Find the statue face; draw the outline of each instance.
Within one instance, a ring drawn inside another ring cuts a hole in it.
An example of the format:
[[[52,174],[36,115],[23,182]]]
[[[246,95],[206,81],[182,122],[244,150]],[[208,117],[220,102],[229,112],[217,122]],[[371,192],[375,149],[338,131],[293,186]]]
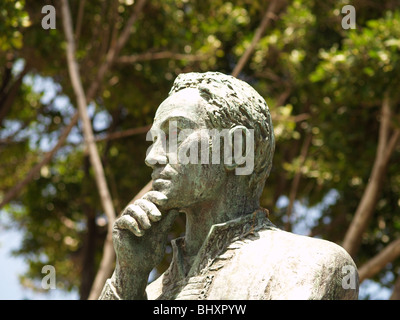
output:
[[[204,102],[196,89],[189,88],[180,91],[168,97],[159,107],[156,113],[150,134],[153,144],[149,149],[145,160],[146,164],[152,167],[153,189],[164,194],[168,199],[164,209],[176,208],[183,209],[202,202],[209,201],[218,196],[218,188],[224,183],[226,176],[223,163],[212,164],[210,160],[208,164],[201,160],[203,148],[209,147],[209,136],[203,133],[207,132],[206,120],[207,116],[204,107]],[[190,155],[192,161],[186,161]],[[197,164],[193,159],[198,158]]]

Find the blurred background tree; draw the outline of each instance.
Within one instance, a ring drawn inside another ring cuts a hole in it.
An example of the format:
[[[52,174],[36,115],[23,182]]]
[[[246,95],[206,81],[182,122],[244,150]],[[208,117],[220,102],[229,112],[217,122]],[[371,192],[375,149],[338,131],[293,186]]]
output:
[[[116,0],[84,1],[70,0],[77,60],[97,145],[115,210],[119,213],[150,180],[151,169],[145,166],[144,159],[149,144],[145,136],[158,105],[165,99],[176,76],[183,72],[218,71],[231,74],[242,57],[248,55],[236,76],[253,85],[266,100],[272,113],[276,138],[276,150],[273,169],[262,196],[262,205],[269,209],[272,222],[283,229],[333,241],[344,246],[352,255],[359,268],[361,278],[392,290],[392,299],[400,299],[400,259],[400,90],[400,0],[362,1],[328,0],[260,1]],[[52,264],[57,270],[57,288],[79,291],[80,299],[88,299],[102,257],[108,221],[101,204],[83,135],[82,124],[77,118],[77,104],[69,76],[65,51],[67,44],[63,29],[60,1],[2,0],[0,9],[0,205],[11,217],[8,227],[20,229],[25,237],[15,255],[24,257],[28,267],[21,279],[24,286],[40,291],[41,269],[44,264]],[[56,29],[43,30],[41,9],[46,3],[56,7]],[[356,29],[343,30],[341,8],[349,3],[356,8]],[[179,218],[170,238],[180,236],[184,229],[184,217]],[[163,262],[153,273],[153,277],[165,270],[171,257],[168,253]],[[119,49],[118,42],[128,24],[129,36]],[[136,17],[130,27],[129,22],[134,13]]]

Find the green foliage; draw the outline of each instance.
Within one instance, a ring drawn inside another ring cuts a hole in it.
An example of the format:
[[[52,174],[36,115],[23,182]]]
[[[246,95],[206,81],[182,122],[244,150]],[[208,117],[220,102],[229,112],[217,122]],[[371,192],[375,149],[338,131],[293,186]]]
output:
[[[12,49],[21,49],[22,45],[22,36],[21,29],[29,26],[30,24],[29,17],[26,11],[24,10],[25,2],[24,0],[17,1],[9,0],[3,0],[0,6],[0,19],[2,22],[0,25],[0,51],[6,51]]]
[[[400,125],[399,83],[400,79],[400,24],[399,1],[356,2],[357,20],[355,30],[342,30],[341,25],[341,8],[349,1],[335,0],[296,0],[288,2],[268,28],[240,76],[254,86],[266,100],[271,109],[277,142],[273,169],[260,202],[271,211],[271,220],[280,227],[285,224],[285,207],[276,207],[278,199],[290,195],[293,179],[299,171],[302,177],[295,198],[308,209],[318,208],[320,214],[308,231],[313,235],[340,243],[367,184],[376,152],[380,108],[384,93],[388,91],[393,102],[393,127]],[[174,79],[181,72],[217,70],[229,74],[248,47],[268,5],[263,1],[238,0],[230,2],[165,0],[148,2],[133,28],[132,36],[119,55],[142,57],[131,63],[116,62],[105,78],[90,107],[95,134],[101,136],[150,124],[156,109],[168,93]],[[56,142],[74,111],[75,99],[66,67],[65,40],[57,7],[57,30],[41,29],[41,1],[3,1],[0,5],[0,198],[18,182],[25,177],[27,173]],[[28,269],[22,280],[26,286],[40,289],[41,267],[45,264],[55,265],[59,287],[69,290],[85,287],[85,279],[92,279],[101,257],[106,227],[103,213],[82,139],[81,126],[77,125],[67,143],[16,200],[6,206],[6,211],[10,213],[15,226],[24,231],[24,240],[16,255],[26,258]],[[77,50],[83,84],[87,91],[94,80],[107,51],[123,28],[135,5],[130,1],[85,1]],[[118,139],[99,141],[98,145],[116,210],[120,211],[150,179],[151,169],[143,165],[148,144],[143,134]],[[400,151],[398,146],[392,157],[374,216],[364,237],[356,262],[360,266],[400,235]],[[391,287],[400,267],[398,259],[373,279],[384,286]],[[18,89],[8,112],[3,117],[4,95],[14,83]],[[69,1],[76,29],[80,1]],[[310,216],[301,216],[295,209],[293,226],[310,221]],[[169,53],[165,59],[142,58],[149,53]],[[185,223],[180,219],[171,237],[180,236]],[[304,159],[300,156],[307,137],[312,137]],[[19,66],[27,73],[18,87]],[[334,189],[338,196],[327,204],[326,197]],[[168,257],[158,269],[161,273],[168,264]]]
[[[334,46],[328,50],[320,50],[320,56],[322,61],[315,71],[310,77],[310,80],[315,82],[327,79],[326,90],[330,92],[334,92],[335,100],[352,101],[350,98],[357,94],[359,99],[354,102],[361,101],[367,106],[379,103],[385,91],[391,91],[393,95],[398,95],[397,90],[400,81],[399,70],[400,46],[399,38],[400,36],[400,20],[399,12],[386,12],[383,18],[376,20],[370,20],[366,23],[366,27],[349,31],[348,36],[343,42],[341,49]]]

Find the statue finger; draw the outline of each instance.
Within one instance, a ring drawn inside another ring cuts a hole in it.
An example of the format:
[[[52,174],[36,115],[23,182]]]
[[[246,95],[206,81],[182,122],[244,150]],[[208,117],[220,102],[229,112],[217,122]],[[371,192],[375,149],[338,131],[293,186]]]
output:
[[[148,216],[151,221],[156,222],[160,220],[162,216],[161,212],[160,211],[154,203],[145,199],[140,199],[134,202],[136,203],[133,204],[137,205],[146,212]]]
[[[147,214],[140,206],[135,203],[134,204],[128,205],[126,209],[124,211],[123,215],[129,215],[133,217],[140,225],[143,229],[148,229],[152,226],[151,225],[149,218]]]
[[[117,219],[115,223],[117,228],[131,231],[134,235],[139,237],[143,235],[144,233],[144,231],[140,229],[138,224],[137,222],[132,216],[128,215],[125,215]]]
[[[161,206],[165,204],[166,203],[168,199],[165,195],[160,192],[156,191],[150,191],[146,193],[142,198],[149,201]]]

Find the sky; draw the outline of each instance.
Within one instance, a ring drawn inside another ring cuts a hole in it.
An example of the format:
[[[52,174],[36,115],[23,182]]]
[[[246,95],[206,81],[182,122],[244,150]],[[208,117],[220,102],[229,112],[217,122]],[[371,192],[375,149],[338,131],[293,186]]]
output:
[[[77,292],[68,293],[60,289],[50,289],[44,293],[35,292],[22,286],[19,280],[19,276],[23,274],[29,267],[22,257],[16,257],[11,254],[12,250],[18,249],[20,247],[24,231],[15,229],[9,229],[5,228],[9,221],[8,213],[3,209],[0,212],[0,300],[19,300],[23,299],[38,300],[75,300],[80,298]],[[66,117],[74,112],[73,107],[66,96],[58,96],[59,86],[51,80],[53,79],[43,77],[26,75],[23,80],[27,85],[32,85],[34,91],[43,94],[41,98],[42,103],[47,103],[54,99],[53,107],[58,109]],[[54,142],[47,138],[31,136],[31,143],[35,144],[35,139],[40,139],[39,147],[44,151],[49,151],[52,147]],[[13,73],[18,74],[23,68],[24,62],[20,59],[14,66]],[[69,136],[69,142],[76,142],[79,135],[73,132]],[[13,123],[9,123],[8,130],[18,130],[18,127],[13,128]],[[43,276],[47,276],[46,272]]]
[[[19,281],[19,275],[22,275],[28,267],[23,258],[11,256],[12,250],[18,249],[22,240],[22,231],[11,229],[6,229],[4,226],[8,224],[8,219],[7,212],[0,210],[0,300],[22,300],[26,299],[33,300],[75,300],[79,299],[77,292],[68,293],[60,289],[48,289],[46,293],[39,293],[23,287]],[[43,276],[47,276],[46,272]]]

